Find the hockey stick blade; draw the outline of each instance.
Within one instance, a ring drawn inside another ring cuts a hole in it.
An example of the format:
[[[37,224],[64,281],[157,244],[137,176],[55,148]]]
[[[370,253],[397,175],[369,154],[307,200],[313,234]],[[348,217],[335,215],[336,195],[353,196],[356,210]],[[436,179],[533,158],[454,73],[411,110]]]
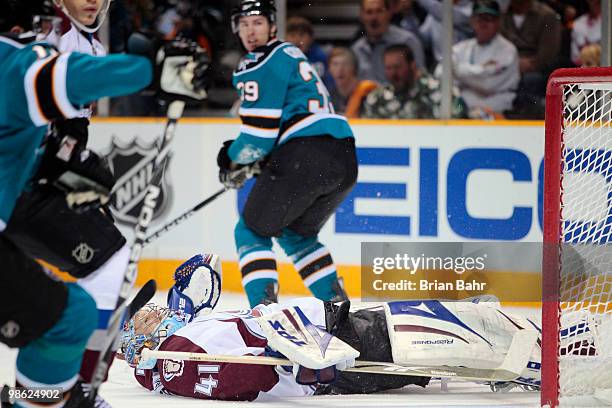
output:
[[[125,321],[129,320],[145,305],[150,302],[157,290],[157,285],[155,279],[150,279],[143,286],[132,299],[128,304],[126,317]]]
[[[356,366],[342,371],[364,373],[432,377],[451,378],[477,382],[488,381],[512,381],[518,378],[527,364],[532,351],[537,341],[538,332],[530,330],[521,330],[516,333],[506,356],[502,364],[496,368],[488,369],[448,366],[407,366],[384,362],[362,361],[357,361]],[[290,361],[285,359],[261,356],[243,356],[217,355],[202,353],[151,350],[144,348],[141,355],[145,359],[151,358],[213,362],[221,362],[241,364],[276,365],[292,365]]]

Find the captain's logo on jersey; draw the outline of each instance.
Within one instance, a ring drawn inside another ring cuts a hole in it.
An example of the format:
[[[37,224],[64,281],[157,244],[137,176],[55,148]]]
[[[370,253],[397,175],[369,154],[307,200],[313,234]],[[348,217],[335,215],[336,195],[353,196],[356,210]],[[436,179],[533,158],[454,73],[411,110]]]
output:
[[[168,382],[177,377],[182,376],[184,368],[184,361],[170,360],[164,360],[162,370],[164,379]]]
[[[147,189],[153,176],[159,140],[155,140],[149,143],[144,142],[137,137],[128,142],[113,137],[109,149],[105,155],[116,179],[111,198],[111,206],[114,216],[119,222],[130,225],[136,225]],[[166,163],[166,167],[163,171],[164,175],[162,179],[161,193],[154,211],[153,220],[160,218],[169,206],[172,195],[171,187],[169,182],[167,167],[171,159],[170,155]]]

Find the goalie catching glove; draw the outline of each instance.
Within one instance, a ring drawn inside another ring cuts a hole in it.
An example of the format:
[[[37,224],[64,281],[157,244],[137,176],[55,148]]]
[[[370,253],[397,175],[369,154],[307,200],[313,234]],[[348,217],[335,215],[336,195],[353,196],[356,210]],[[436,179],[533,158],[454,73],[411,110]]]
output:
[[[128,40],[128,52],[149,58],[154,66],[154,80],[148,89],[154,92],[159,99],[170,101],[178,100],[187,101],[201,101],[207,98],[206,88],[209,80],[208,70],[210,65],[210,60],[207,52],[193,41],[181,38],[166,42],[155,39],[150,39],[141,33],[133,33]]]
[[[167,301],[169,308],[173,310],[180,310],[189,317],[189,321],[194,317],[201,312],[205,314],[212,312],[219,300],[221,289],[221,262],[219,256],[214,254],[198,254],[189,259],[177,268],[174,274],[175,285],[169,290]]]
[[[246,165],[239,165],[233,164],[228,154],[228,151],[234,140],[228,140],[224,142],[217,156],[217,163],[219,167],[219,181],[228,189],[241,189],[247,180],[261,173],[261,162],[257,161]]]

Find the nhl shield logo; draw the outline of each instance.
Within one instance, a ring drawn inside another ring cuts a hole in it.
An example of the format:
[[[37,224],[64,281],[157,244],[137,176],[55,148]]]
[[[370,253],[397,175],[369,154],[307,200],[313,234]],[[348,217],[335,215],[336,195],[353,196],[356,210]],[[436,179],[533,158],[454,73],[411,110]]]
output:
[[[110,204],[116,219],[124,224],[135,225],[139,216],[145,194],[154,174],[155,160],[158,151],[157,146],[159,141],[155,140],[148,144],[135,137],[131,142],[126,143],[113,136],[110,149],[105,156],[116,179],[116,183],[113,189]],[[167,169],[171,159],[170,153],[163,172],[161,191],[154,213],[153,220],[159,218],[169,206],[171,195],[171,187],[167,179],[168,175]]]

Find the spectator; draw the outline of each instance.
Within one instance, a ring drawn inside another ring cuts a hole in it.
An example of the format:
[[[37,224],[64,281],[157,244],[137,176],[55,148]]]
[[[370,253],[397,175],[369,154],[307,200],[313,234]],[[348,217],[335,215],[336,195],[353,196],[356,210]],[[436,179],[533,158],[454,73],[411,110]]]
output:
[[[393,5],[392,10],[393,8],[391,22],[403,29],[412,33],[420,39],[420,33],[419,28],[424,18],[424,12],[422,9],[416,10],[414,0],[392,0]]]
[[[363,102],[368,93],[375,89],[378,85],[374,82],[369,80],[359,80],[357,76],[358,72],[358,63],[355,55],[350,49],[342,47],[338,47],[331,50],[329,58],[329,71],[334,81],[335,86],[330,88],[331,100],[336,112],[343,114],[349,118],[355,118],[361,115]]]
[[[577,18],[574,23],[571,38],[571,57],[574,64],[579,65],[583,65],[580,56],[582,48],[590,44],[599,44],[601,40],[601,25],[602,21],[601,16],[601,0],[586,0],[589,10],[587,13]]]
[[[301,50],[323,80],[327,87],[330,83],[330,77],[327,71],[327,56],[320,46],[314,42],[314,32],[313,27],[310,21],[302,17],[292,17],[287,20],[286,33],[285,37],[286,41],[291,42]]]
[[[396,26],[390,25],[391,13],[389,7],[390,0],[361,0],[360,11],[360,18],[365,30],[365,35],[359,39],[353,44],[352,49],[356,55],[359,62],[359,78],[368,79],[380,82],[385,82],[385,70],[383,64],[383,52],[389,46],[395,44],[404,44],[412,50],[418,69],[424,69],[425,58],[420,40],[413,34]]]
[[[418,0],[418,4],[429,13],[420,28],[421,37],[431,52],[434,59],[434,65],[441,61],[442,57],[444,28],[442,24],[443,14],[443,3],[439,0]],[[471,0],[454,0],[453,13],[453,37],[455,43],[468,38],[472,37],[472,31],[470,27]]]
[[[364,117],[373,118],[412,119],[428,119],[440,117],[440,103],[441,99],[439,81],[426,74],[421,72],[417,69],[411,49],[405,45],[391,45],[385,50],[383,58],[386,78],[389,84],[380,86],[368,95],[364,104]],[[452,104],[452,116],[458,118],[467,118],[467,109],[456,88]]]
[[[502,17],[502,24],[501,33],[517,47],[519,54],[519,66],[521,74],[521,80],[515,103],[516,110],[522,115],[537,117],[542,116],[544,109],[544,99],[547,75],[554,68],[561,45],[561,24],[558,16],[549,6],[534,0],[512,0],[507,14]]]
[[[601,46],[598,44],[590,44],[583,47],[580,52],[581,67],[599,67],[601,63]]]
[[[518,51],[512,43],[499,34],[501,13],[499,3],[494,0],[475,0],[473,7],[471,25],[475,33],[475,38],[462,41],[453,47],[453,72],[462,96],[471,112],[470,117],[475,116],[471,113],[475,110],[491,111],[498,113],[511,109],[516,93],[520,79]]]

